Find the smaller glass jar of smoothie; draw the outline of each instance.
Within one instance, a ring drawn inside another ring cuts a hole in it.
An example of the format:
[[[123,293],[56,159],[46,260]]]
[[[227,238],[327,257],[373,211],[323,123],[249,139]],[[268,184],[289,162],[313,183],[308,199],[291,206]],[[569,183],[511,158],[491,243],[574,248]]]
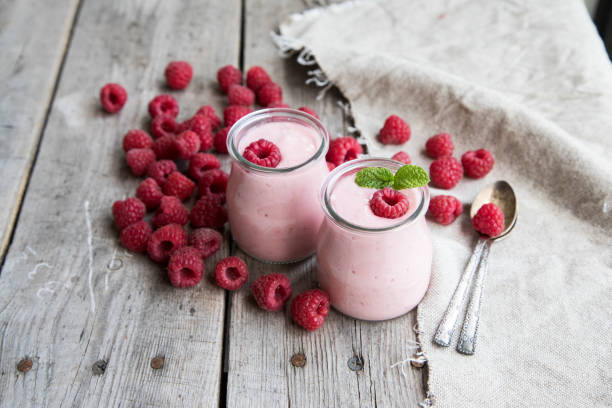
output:
[[[326,215],[319,232],[317,246],[318,276],[319,285],[330,295],[331,304],[339,311],[355,318],[367,320],[386,320],[405,314],[415,307],[423,297],[429,285],[432,259],[432,244],[425,216],[429,203],[429,192],[427,186],[399,190],[394,192],[404,194],[408,211],[396,218],[386,218],[375,214],[371,206],[371,200],[378,189],[362,187],[355,182],[356,173],[367,167],[387,168],[394,174],[403,164],[390,159],[364,158],[344,163],[327,176],[320,193],[320,200]]]
[[[227,187],[227,205],[230,228],[234,239],[243,251],[260,260],[277,263],[287,263],[303,259],[315,253],[317,232],[324,217],[318,197],[321,184],[329,172],[325,159],[329,144],[329,134],[320,122],[311,115],[292,109],[263,109],[247,115],[234,124],[227,137],[227,148],[233,160]]]

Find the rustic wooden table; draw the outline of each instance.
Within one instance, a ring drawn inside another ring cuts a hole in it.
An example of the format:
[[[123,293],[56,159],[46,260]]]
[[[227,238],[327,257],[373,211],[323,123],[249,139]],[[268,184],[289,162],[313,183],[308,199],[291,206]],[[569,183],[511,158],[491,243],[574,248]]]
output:
[[[415,312],[391,321],[375,323],[354,320],[332,310],[323,328],[311,334],[293,325],[287,313],[267,313],[257,308],[246,289],[229,294],[206,280],[193,289],[178,290],[170,286],[163,269],[144,256],[132,256],[120,247],[110,214],[110,205],[120,197],[132,195],[138,182],[125,165],[120,140],[127,129],[146,125],[146,105],[151,98],[164,90],[162,71],[171,59],[188,59],[197,72],[189,88],[176,94],[182,108],[190,112],[209,102],[221,112],[227,100],[216,88],[215,74],[220,65],[233,64],[242,68],[261,64],[284,89],[286,101],[293,106],[311,105],[320,115],[334,137],[345,133],[347,124],[337,103],[342,97],[333,89],[317,102],[317,89],[303,85],[308,71],[291,59],[281,59],[269,35],[284,16],[316,5],[298,0],[157,1],[93,0],[9,0],[0,2],[0,76],[0,223],[2,267],[0,277],[0,407],[59,406],[193,406],[266,407],[287,406],[332,407],[416,406],[424,398],[422,370],[406,367],[406,376],[390,365],[413,355],[410,344],[414,339]],[[253,279],[264,273],[283,272],[290,277],[296,293],[313,286],[315,263],[313,259],[287,266],[269,265],[250,259],[232,244],[229,232],[223,249],[205,264],[209,272],[220,258],[233,254],[246,258]],[[105,115],[96,100],[101,85],[109,81],[121,82],[129,92],[128,102],[119,115]],[[292,357],[302,352],[307,362],[303,367],[291,363]],[[155,357],[165,357],[162,369],[152,369]],[[33,362],[29,372],[20,363],[25,357]]]

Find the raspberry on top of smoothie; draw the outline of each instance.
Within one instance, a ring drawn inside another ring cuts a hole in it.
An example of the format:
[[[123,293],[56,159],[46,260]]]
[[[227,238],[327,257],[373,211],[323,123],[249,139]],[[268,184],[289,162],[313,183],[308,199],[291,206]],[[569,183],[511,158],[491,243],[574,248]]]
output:
[[[260,166],[273,168],[277,167],[281,160],[281,154],[279,148],[273,143],[264,139],[260,139],[254,142],[253,142],[247,146],[243,153],[243,157],[249,161]]]
[[[390,226],[406,218],[415,211],[418,200],[415,188],[426,185],[429,181],[429,176],[420,166],[406,165],[399,168],[395,174],[385,167],[367,167],[347,175],[346,180],[339,180],[331,197],[332,204],[337,213],[350,222],[372,228],[382,228]],[[405,194],[399,190],[406,190]]]
[[[289,168],[299,166],[312,158],[321,147],[322,140],[316,129],[298,122],[282,121],[270,121],[252,127],[246,135],[240,140],[238,149],[245,159],[261,166],[279,168]],[[260,162],[248,151],[255,150],[256,156],[265,161]],[[261,155],[270,152],[265,157]],[[273,159],[268,161],[268,156]]]
[[[407,197],[400,192],[389,187],[386,187],[375,192],[369,202],[372,212],[377,216],[391,219],[398,218],[406,214],[409,208],[409,202]]]

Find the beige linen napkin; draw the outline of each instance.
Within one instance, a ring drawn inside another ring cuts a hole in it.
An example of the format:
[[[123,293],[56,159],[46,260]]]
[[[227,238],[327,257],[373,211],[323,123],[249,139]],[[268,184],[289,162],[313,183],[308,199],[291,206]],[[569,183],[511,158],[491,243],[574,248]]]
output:
[[[354,119],[372,154],[388,157],[400,149],[408,151],[414,163],[428,168],[431,161],[423,152],[426,139],[437,132],[451,132],[455,143],[455,156],[483,147],[491,150],[497,159],[494,170],[483,180],[465,179],[450,192],[465,203],[464,215],[447,228],[430,222],[434,243],[434,264],[430,288],[417,313],[429,370],[428,386],[437,407],[612,407],[612,75],[610,63],[582,1],[478,0],[397,0],[393,1],[353,1],[293,15],[280,27],[282,38],[276,40],[286,49],[309,49],[327,78],[343,92],[350,102]],[[519,222],[510,237],[492,246],[476,355],[459,355],[453,347],[441,348],[430,341],[477,239],[467,214],[472,199],[483,186],[497,179],[506,179],[514,186],[519,202]],[[375,137],[385,118],[392,113],[404,117],[414,130],[411,140],[403,146],[382,146]],[[446,193],[432,188],[432,195]]]

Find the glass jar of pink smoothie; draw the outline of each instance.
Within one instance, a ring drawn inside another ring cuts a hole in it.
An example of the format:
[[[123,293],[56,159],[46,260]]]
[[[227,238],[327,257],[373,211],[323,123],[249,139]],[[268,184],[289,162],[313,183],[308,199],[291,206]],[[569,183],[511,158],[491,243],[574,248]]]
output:
[[[228,150],[233,160],[227,187],[227,205],[230,228],[234,239],[243,251],[260,260],[277,263],[295,262],[310,256],[315,252],[317,232],[324,217],[318,197],[321,184],[329,172],[325,158],[329,144],[329,134],[320,121],[306,113],[291,109],[263,109],[247,115],[234,124],[228,133],[227,144]],[[265,139],[275,144],[281,152],[281,161],[273,168],[259,166],[245,159],[243,153],[246,147],[259,139]]]
[[[355,174],[365,167],[385,167],[395,173],[403,164],[393,160],[378,158],[364,158],[344,163],[327,176],[320,192],[320,201],[326,215],[318,234],[317,246],[318,278],[320,287],[330,295],[331,304],[339,311],[354,318],[369,320],[386,320],[405,314],[415,307],[423,297],[429,285],[432,259],[432,246],[429,229],[426,223],[425,216],[429,203],[429,192],[427,186],[400,191],[409,199],[409,211],[400,218],[390,219],[377,216],[370,210],[369,202],[376,189],[360,187],[355,182]]]

